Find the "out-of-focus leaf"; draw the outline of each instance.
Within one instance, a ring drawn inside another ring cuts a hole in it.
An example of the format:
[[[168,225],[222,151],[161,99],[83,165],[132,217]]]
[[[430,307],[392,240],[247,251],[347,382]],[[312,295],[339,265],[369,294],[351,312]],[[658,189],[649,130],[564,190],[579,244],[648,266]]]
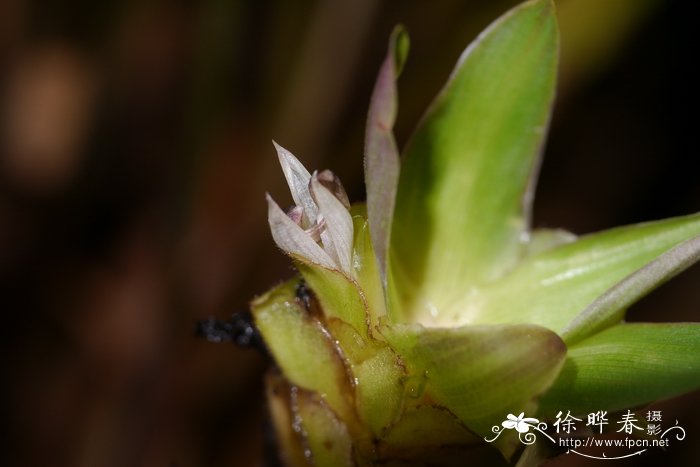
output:
[[[291,383],[306,389],[318,392],[341,417],[348,420],[352,419],[350,403],[351,395],[347,393],[350,386],[342,358],[336,349],[332,338],[295,300],[293,280],[276,288],[255,300],[251,306],[256,325],[260,331],[273,357]]]
[[[575,318],[562,332],[562,337],[569,345],[586,338],[599,331],[614,324],[620,310],[624,310],[657,287],[694,264],[700,260],[700,236],[696,236],[669,250],[647,265],[631,274],[611,288],[598,298]]]
[[[399,325],[386,329],[386,336],[392,346],[401,355],[410,375],[423,376],[428,380],[425,389],[426,396],[451,411],[469,429],[482,436],[489,434],[492,426],[500,423],[508,413],[534,412],[536,405],[534,398],[548,389],[556,377],[565,359],[566,347],[556,334],[542,327],[531,325],[512,325],[468,326],[457,328],[425,328],[419,325]],[[495,443],[508,459],[518,443],[510,437],[500,437]]]
[[[553,5],[550,0],[534,0],[518,6],[493,23],[463,53],[448,83],[432,105],[407,147],[400,177],[390,244],[390,298],[399,302],[389,309],[399,321],[417,320],[430,323],[430,316],[448,314],[467,286],[494,279],[512,266],[520,255],[522,234],[526,231],[532,195],[531,180],[537,166],[553,100],[556,74],[558,37]]]
[[[461,311],[461,315],[454,318],[475,323],[533,323],[560,332],[581,312],[614,285],[673,247],[700,234],[700,214],[696,214],[659,221],[622,227],[581,237],[576,241],[525,259],[517,269],[493,286],[476,291],[470,302],[465,301],[456,309]],[[619,309],[616,317],[608,317],[614,321],[622,318],[625,310]]]
[[[295,405],[301,424],[301,428],[305,436],[314,466],[321,467],[351,467],[355,465],[352,456],[352,442],[347,427],[328,406],[313,393],[306,391],[297,391]]]
[[[397,95],[396,82],[408,54],[409,44],[408,36],[402,26],[396,26],[389,40],[389,50],[380,70],[371,98],[365,134],[365,179],[367,195],[367,207],[373,245],[382,276],[384,278],[386,266],[386,257],[400,169],[399,152],[394,138],[393,131],[397,110]]]
[[[579,343],[570,348],[563,368],[556,381],[540,401],[540,412],[542,416],[552,417],[560,410],[569,410],[574,414],[582,414],[599,410],[613,411],[650,402],[654,400],[670,397],[700,387],[700,324],[672,323],[654,324],[638,323],[613,326]]]

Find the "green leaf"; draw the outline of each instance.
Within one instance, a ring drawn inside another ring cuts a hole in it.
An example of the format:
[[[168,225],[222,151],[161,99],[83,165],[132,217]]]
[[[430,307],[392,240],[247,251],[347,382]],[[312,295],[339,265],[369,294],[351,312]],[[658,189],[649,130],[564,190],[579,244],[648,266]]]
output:
[[[532,180],[539,158],[553,100],[556,76],[558,37],[553,5],[550,0],[536,0],[518,6],[494,22],[463,53],[449,81],[432,105],[407,147],[400,178],[391,238],[391,270],[392,300],[399,300],[391,310],[405,320],[417,317],[419,321],[449,313],[454,302],[468,286],[494,279],[514,264],[520,254],[521,239],[526,229],[532,194]]]
[[[625,309],[656,288],[673,277],[682,272],[700,260],[700,235],[686,241],[666,252],[647,265],[631,274],[608,290],[578,315],[563,331],[562,337],[569,345],[585,338],[613,324],[616,320],[619,311]]]
[[[451,411],[469,429],[482,436],[489,434],[492,426],[501,422],[508,413],[535,412],[535,397],[545,391],[557,376],[566,355],[566,346],[556,334],[544,328],[532,325],[468,326],[457,328],[425,328],[419,325],[399,325],[386,329],[385,334],[389,342],[402,358],[410,376],[425,376],[427,383],[425,387],[426,397]],[[508,459],[516,446],[511,438],[507,443],[498,446]]]
[[[526,232],[532,195],[532,182],[549,119],[556,79],[558,36],[553,4],[550,0],[534,0],[518,6],[493,23],[463,53],[449,81],[432,105],[408,144],[400,177],[390,245],[390,277],[392,312],[398,320],[407,321],[414,317],[423,322],[435,315],[449,314],[452,305],[461,297],[466,287],[494,279],[513,266],[520,254],[522,234]]]
[[[641,323],[617,325],[587,339],[570,348],[563,368],[559,376],[548,392],[541,398],[539,414],[552,417],[560,410],[569,410],[574,414],[583,414],[599,410],[613,411],[640,405],[659,399],[671,397],[700,387],[700,324],[672,323],[654,324]]]
[[[675,246],[700,234],[700,213],[699,214],[622,227],[580,237],[576,242],[566,244],[525,259],[517,269],[493,286],[475,292],[471,302],[464,301],[458,309],[462,312],[458,322],[487,323],[520,323],[527,322],[541,325],[559,333],[580,313],[613,286]],[[624,313],[623,303],[610,302],[605,299],[602,303],[610,304],[605,321],[609,323],[619,321]],[[664,259],[662,265],[668,264]]]
[[[294,292],[294,286],[299,281],[291,281],[272,290],[254,301],[251,306],[256,326],[260,331],[271,354],[290,382],[305,389],[318,392],[337,413],[346,420],[352,419],[352,409],[350,403],[352,396],[349,392],[350,384],[342,358],[331,336],[324,330],[319,322],[315,320],[297,303]]]
[[[399,160],[399,152],[394,138],[393,131],[397,110],[397,96],[396,81],[403,67],[408,53],[409,45],[408,35],[401,25],[394,28],[390,38],[388,52],[379,72],[370,103],[366,128],[365,143],[365,179],[367,194],[367,207],[373,244],[382,275],[385,276],[386,258],[393,214],[400,167]]]

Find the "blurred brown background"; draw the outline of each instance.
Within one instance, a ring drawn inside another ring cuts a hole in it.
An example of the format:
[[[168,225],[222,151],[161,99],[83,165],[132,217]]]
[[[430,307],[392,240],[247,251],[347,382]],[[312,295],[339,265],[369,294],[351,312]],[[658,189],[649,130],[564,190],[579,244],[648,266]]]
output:
[[[412,38],[412,51],[400,85],[399,142],[403,142],[469,40],[515,1],[335,1],[211,0],[196,2],[4,0],[0,3],[0,305],[2,312],[2,374],[0,466],[262,466],[264,408],[261,377],[267,363],[256,352],[194,339],[194,323],[213,314],[221,318],[246,308],[249,298],[294,273],[272,244],[265,221],[264,191],[289,202],[270,139],[275,138],[311,168],[330,168],[342,177],[353,201],[364,198],[361,177],[364,120],[371,88],[393,24],[404,22]],[[560,90],[535,208],[536,226],[561,226],[580,234],[621,224],[700,211],[696,125],[697,72],[690,67],[696,50],[690,0],[560,0],[563,59]],[[688,432],[687,441],[618,465],[691,465],[700,463],[700,393],[659,404],[669,425],[675,417]],[[700,319],[699,267],[695,267],[631,310],[631,319],[666,321]],[[599,465],[565,455],[555,465]]]

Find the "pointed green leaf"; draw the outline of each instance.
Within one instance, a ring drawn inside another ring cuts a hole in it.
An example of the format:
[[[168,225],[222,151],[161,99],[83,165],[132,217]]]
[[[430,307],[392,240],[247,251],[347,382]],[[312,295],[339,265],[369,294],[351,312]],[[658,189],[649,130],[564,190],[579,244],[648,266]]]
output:
[[[592,411],[603,410],[612,411],[641,405],[655,400],[674,396],[700,387],[700,324],[672,323],[654,324],[619,324],[570,347],[563,369],[556,381],[540,401],[540,413],[544,416],[552,417],[560,410],[569,410],[574,414],[585,414]]]
[[[534,0],[518,6],[492,24],[463,53],[449,81],[432,105],[407,147],[400,177],[390,245],[390,283],[393,288],[392,299],[400,302],[391,310],[404,320],[414,317],[424,320],[435,314],[447,314],[467,286],[493,279],[512,266],[520,254],[521,237],[527,229],[527,218],[531,203],[532,177],[538,163],[554,94],[557,60],[558,37],[553,5],[550,0]]]
[[[410,375],[423,376],[428,380],[425,389],[428,399],[432,399],[455,414],[467,428],[482,436],[489,434],[492,426],[500,423],[508,413],[535,412],[535,397],[547,390],[556,377],[565,359],[566,347],[559,337],[547,329],[534,325],[468,326],[457,328],[427,328],[417,325],[400,325],[386,330],[387,339],[403,360]],[[510,443],[498,445],[508,459],[516,446],[510,438]]]
[[[642,268],[668,250],[700,233],[700,214],[693,215],[622,227],[580,237],[576,242],[566,244],[525,259],[517,269],[493,286],[476,291],[470,302],[465,300],[457,309],[462,313],[454,318],[463,323],[533,323],[560,332],[581,312],[609,289],[629,275]],[[607,315],[606,322],[615,322],[622,318],[624,310],[613,307],[609,310],[617,315]]]
[[[647,265],[631,274],[608,290],[578,315],[563,331],[562,337],[569,345],[579,341],[615,323],[620,310],[624,310],[657,287],[688,268],[700,260],[700,235],[686,241],[666,252]]]

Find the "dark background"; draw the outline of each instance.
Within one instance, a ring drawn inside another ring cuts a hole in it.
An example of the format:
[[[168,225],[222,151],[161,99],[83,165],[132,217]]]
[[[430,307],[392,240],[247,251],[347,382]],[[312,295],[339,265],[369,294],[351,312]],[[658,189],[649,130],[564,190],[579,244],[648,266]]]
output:
[[[404,22],[412,38],[412,51],[400,84],[400,113],[396,133],[403,143],[468,41],[515,1],[278,1],[268,0],[183,2],[8,0],[0,1],[0,290],[2,370],[0,464],[10,466],[248,466],[262,463],[264,404],[261,378],[267,363],[256,352],[194,339],[194,322],[212,315],[222,318],[247,307],[248,300],[294,272],[273,245],[265,221],[264,191],[270,191],[283,204],[290,203],[270,140],[274,138],[312,168],[331,168],[342,178],[353,201],[364,198],[361,178],[364,120],[371,90],[393,24]],[[562,60],[561,84],[535,205],[535,226],[562,227],[580,234],[623,224],[700,211],[696,118],[695,23],[690,0],[561,0]],[[616,465],[691,465],[700,462],[700,393],[657,404],[669,425],[676,417],[689,434],[685,441]],[[698,321],[700,270],[697,265],[629,311],[631,321]],[[599,465],[565,455],[552,465]]]

